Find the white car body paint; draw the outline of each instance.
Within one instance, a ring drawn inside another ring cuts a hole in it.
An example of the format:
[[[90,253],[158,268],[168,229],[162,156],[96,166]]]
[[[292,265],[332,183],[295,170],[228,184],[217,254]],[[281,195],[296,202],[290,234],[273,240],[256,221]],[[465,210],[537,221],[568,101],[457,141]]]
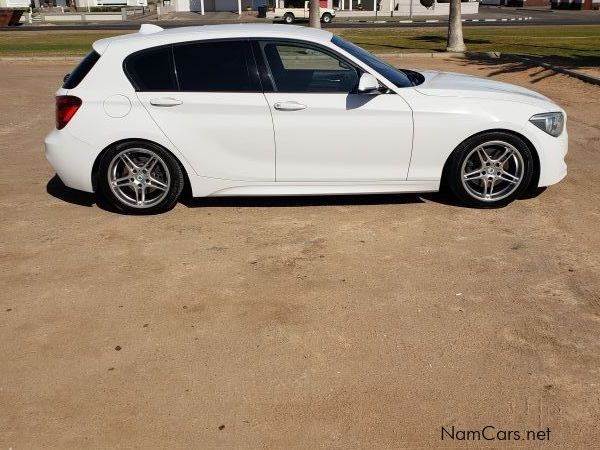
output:
[[[194,196],[227,195],[295,195],[437,191],[439,187],[443,167],[453,150],[464,140],[483,131],[499,129],[512,131],[525,137],[534,147],[540,162],[539,187],[559,182],[566,174],[565,156],[568,138],[566,128],[558,138],[550,136],[529,122],[531,115],[552,111],[564,111],[544,96],[521,87],[465,75],[422,71],[426,81],[419,86],[398,88],[380,74],[331,42],[332,33],[322,30],[282,25],[239,24],[180,28],[168,30],[154,30],[99,40],[92,46],[102,57],[77,87],[71,90],[59,89],[56,95],[75,95],[83,100],[83,105],[64,129],[52,131],[45,140],[47,157],[66,186],[93,193],[92,173],[94,164],[103,150],[116,142],[132,139],[142,139],[154,142],[169,150],[180,162],[189,179]],[[252,93],[136,92],[123,71],[123,61],[130,54],[143,49],[173,43],[225,38],[271,38],[299,40],[327,47],[373,75],[393,92],[379,95]],[[294,102],[307,107],[297,111],[279,111],[274,104]],[[163,108],[152,105],[152,99],[166,99],[182,102],[176,106]]]
[[[138,92],[138,97],[149,113],[172,143],[186,155],[196,174],[205,177],[235,180],[246,180],[275,181],[275,146],[273,138],[273,125],[269,108],[263,93],[223,93],[179,92],[174,95],[183,103],[176,107],[152,107],[151,100],[173,96],[175,93],[147,92]]]
[[[272,109],[277,155],[276,181],[406,181],[412,148],[412,112],[406,103],[397,95],[368,95],[337,93],[324,94],[312,93],[265,93],[269,105],[288,102],[306,105],[306,109],[294,113]]]

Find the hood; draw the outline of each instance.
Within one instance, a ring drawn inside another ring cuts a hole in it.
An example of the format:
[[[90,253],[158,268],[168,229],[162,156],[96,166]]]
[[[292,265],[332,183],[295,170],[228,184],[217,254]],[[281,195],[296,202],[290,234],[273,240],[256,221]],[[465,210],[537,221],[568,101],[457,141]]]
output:
[[[426,70],[427,71],[419,71],[425,78],[423,83],[414,88],[423,95],[450,97],[477,98],[495,100],[511,101],[529,104],[540,107],[548,111],[560,111],[561,109],[545,96],[534,91],[515,85],[484,78],[477,77],[464,74]]]

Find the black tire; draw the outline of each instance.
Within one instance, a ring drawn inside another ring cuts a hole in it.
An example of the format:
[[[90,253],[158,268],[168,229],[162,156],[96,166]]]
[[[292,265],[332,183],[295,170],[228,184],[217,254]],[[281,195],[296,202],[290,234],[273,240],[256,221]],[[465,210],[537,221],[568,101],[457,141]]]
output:
[[[333,18],[331,14],[329,13],[324,13],[321,17],[321,22],[326,24],[331,23]]]
[[[172,154],[160,146],[146,141],[128,141],[109,148],[102,157],[99,165],[98,178],[98,184],[100,193],[117,211],[128,214],[157,214],[170,210],[176,204],[185,184],[185,178],[180,164]],[[135,170],[143,180],[139,181],[135,178],[124,179],[136,176],[120,155],[128,156],[137,165]],[[143,190],[149,204],[145,207],[142,202],[136,206],[129,203],[135,203],[134,197],[138,199],[138,193]],[[158,156],[157,161],[149,171],[143,167],[145,162],[150,162],[150,155]],[[115,172],[113,179],[119,178],[124,180],[122,186],[112,186],[110,178]],[[122,172],[117,175],[118,171]]]
[[[515,135],[505,132],[487,132],[472,137],[463,142],[451,155],[445,170],[443,182],[460,202],[468,206],[478,208],[496,208],[506,206],[522,194],[529,186],[534,170],[534,162],[530,148],[522,139]],[[502,162],[505,154],[509,154],[506,160]],[[483,158],[479,151],[483,146]]]
[[[295,20],[295,16],[291,13],[287,13],[283,15],[283,20],[285,24],[293,24]]]

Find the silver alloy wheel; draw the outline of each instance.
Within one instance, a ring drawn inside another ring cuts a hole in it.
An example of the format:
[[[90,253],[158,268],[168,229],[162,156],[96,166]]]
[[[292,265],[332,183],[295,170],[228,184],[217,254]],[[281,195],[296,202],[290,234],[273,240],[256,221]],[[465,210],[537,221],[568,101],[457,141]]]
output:
[[[136,208],[149,208],[159,203],[167,196],[171,183],[170,172],[164,160],[154,152],[143,148],[129,148],[118,153],[111,161],[108,168],[108,183],[115,196],[125,205]]]
[[[512,145],[503,141],[488,141],[474,148],[466,157],[461,167],[461,179],[464,189],[475,199],[488,202],[501,200],[512,194],[520,186],[525,174],[525,166],[521,153]]]

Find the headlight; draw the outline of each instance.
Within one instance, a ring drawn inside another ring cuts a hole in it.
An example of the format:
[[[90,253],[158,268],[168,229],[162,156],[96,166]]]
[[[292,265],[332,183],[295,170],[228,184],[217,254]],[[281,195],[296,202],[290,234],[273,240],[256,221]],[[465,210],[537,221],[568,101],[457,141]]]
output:
[[[557,138],[561,134],[564,128],[564,115],[560,112],[553,112],[549,113],[544,113],[535,115],[530,118],[529,121],[542,130],[551,135]]]

